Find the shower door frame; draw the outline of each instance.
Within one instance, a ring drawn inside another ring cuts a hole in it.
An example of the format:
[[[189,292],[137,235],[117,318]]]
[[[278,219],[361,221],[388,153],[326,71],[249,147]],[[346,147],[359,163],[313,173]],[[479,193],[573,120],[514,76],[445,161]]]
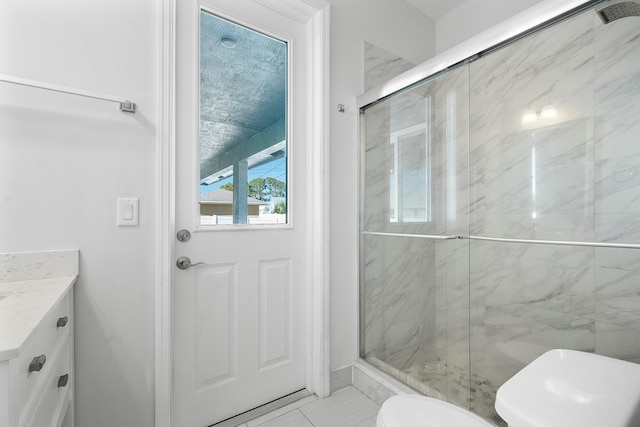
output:
[[[358,109],[362,110],[383,100],[390,96],[406,91],[428,79],[432,78],[456,65],[493,51],[570,16],[592,7],[607,0],[547,0],[541,2],[477,35],[407,71],[394,78],[367,91],[357,97],[356,104]]]

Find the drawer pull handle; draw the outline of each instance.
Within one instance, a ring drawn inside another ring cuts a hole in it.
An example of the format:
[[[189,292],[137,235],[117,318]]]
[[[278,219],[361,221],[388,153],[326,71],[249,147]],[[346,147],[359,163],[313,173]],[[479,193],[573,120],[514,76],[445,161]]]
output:
[[[68,384],[69,376],[70,375],[67,374],[60,376],[58,380],[58,387],[64,387]]]
[[[68,316],[66,316],[59,318],[57,321],[57,326],[58,328],[67,326],[68,320]]]
[[[39,371],[43,368],[46,361],[46,356],[47,355],[43,354],[41,355],[33,358],[29,366],[29,372],[35,372]]]

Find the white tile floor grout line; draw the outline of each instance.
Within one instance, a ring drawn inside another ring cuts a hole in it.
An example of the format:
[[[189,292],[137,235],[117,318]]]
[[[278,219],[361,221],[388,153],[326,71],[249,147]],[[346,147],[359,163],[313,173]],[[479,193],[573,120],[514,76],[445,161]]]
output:
[[[309,396],[240,425],[242,427],[374,427],[379,406],[368,397],[352,386],[335,392],[328,398],[320,399],[315,396]]]

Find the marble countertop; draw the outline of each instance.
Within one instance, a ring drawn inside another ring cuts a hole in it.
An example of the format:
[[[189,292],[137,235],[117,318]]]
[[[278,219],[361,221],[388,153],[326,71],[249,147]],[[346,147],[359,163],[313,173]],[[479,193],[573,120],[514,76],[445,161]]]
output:
[[[20,349],[40,322],[54,305],[63,298],[69,289],[77,281],[77,276],[64,276],[62,277],[0,283],[0,362],[17,356]]]
[[[39,252],[7,253],[0,254],[0,362],[16,357],[33,332],[52,307],[61,300],[77,279],[79,267],[79,250],[59,250]]]

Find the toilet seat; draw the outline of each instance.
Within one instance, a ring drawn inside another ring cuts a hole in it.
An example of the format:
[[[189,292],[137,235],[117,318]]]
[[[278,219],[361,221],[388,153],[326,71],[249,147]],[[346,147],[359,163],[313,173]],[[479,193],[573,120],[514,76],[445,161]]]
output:
[[[393,396],[384,402],[378,414],[376,427],[493,427],[489,423],[472,413],[447,402],[425,396],[405,394]]]

